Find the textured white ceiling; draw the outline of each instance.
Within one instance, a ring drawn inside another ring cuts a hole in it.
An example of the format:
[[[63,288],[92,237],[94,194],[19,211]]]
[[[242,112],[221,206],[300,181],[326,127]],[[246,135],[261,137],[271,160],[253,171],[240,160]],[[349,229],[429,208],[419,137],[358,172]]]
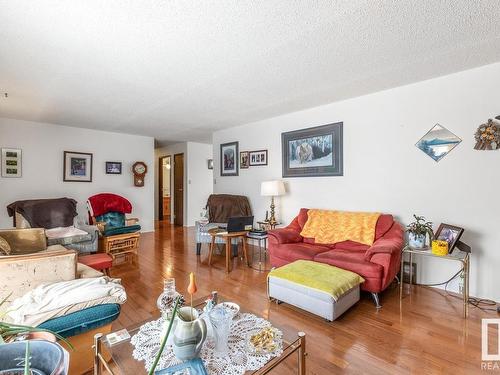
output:
[[[0,98],[0,117],[6,117],[153,136],[161,142],[186,140],[209,141],[214,130],[241,124],[486,64],[500,60],[500,1],[494,0],[382,0],[312,1],[272,0],[250,1],[239,0],[197,1],[68,0],[52,1],[0,0],[0,92],[9,92],[8,99]]]

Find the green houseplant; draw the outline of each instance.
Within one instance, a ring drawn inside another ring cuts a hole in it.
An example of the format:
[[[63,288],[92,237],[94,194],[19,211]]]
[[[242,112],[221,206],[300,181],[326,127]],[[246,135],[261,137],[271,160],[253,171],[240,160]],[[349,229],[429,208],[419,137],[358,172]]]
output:
[[[413,248],[420,249],[424,249],[429,242],[434,238],[434,233],[432,227],[432,222],[427,222],[424,216],[418,216],[414,214],[415,221],[407,225],[408,239],[408,245]],[[427,243],[427,237],[430,240]]]

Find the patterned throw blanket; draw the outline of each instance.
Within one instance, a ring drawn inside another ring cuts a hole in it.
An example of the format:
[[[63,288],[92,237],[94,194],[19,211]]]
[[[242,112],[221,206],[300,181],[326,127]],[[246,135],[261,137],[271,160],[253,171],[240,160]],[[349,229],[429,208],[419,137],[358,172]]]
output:
[[[310,238],[314,238],[316,243],[321,244],[333,244],[344,241],[350,240],[371,246],[374,243],[376,223],[381,213],[350,212],[314,209],[308,210],[308,219],[301,232],[301,236]]]

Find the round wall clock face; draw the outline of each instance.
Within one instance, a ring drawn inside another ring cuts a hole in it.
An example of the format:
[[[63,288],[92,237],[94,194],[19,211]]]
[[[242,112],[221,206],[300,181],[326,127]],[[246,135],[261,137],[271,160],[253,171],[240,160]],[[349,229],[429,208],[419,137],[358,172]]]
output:
[[[144,174],[146,170],[146,166],[144,164],[140,163],[139,163],[134,166],[134,172],[139,175],[140,175]]]

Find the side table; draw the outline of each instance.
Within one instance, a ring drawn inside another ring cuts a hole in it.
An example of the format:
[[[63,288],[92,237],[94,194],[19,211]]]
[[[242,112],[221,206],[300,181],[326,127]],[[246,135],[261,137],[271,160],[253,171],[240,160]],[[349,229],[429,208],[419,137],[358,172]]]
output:
[[[462,243],[457,245],[457,248],[454,249],[452,253],[444,256],[435,255],[430,249],[415,249],[408,246],[402,249],[401,260],[401,265],[400,296],[400,301],[403,297],[403,286],[404,282],[403,277],[404,254],[409,254],[409,261],[410,265],[409,270],[409,288],[411,294],[412,279],[413,275],[412,264],[413,256],[414,254],[419,255],[460,262],[462,266],[461,272],[464,274],[464,285],[462,294],[463,300],[463,314],[464,318],[467,318],[468,312],[469,290],[470,252],[470,247]],[[463,251],[458,248],[462,246],[466,246],[463,248],[468,248],[468,251]]]
[[[266,268],[267,254],[267,242],[268,236],[267,234],[263,235],[259,235],[248,233],[247,238],[258,241],[258,249],[259,255],[258,266],[256,266],[253,257],[253,252],[252,255],[252,263],[251,267],[256,270],[261,272],[266,271],[270,271],[270,268]],[[263,256],[265,261],[262,261]],[[264,256],[263,255],[264,252]]]
[[[208,264],[210,267],[215,244],[217,238],[221,238],[225,240],[226,264],[226,273],[229,273],[231,270],[230,264],[231,256],[231,246],[232,238],[236,240],[241,239],[242,243],[243,250],[245,262],[249,267],[247,251],[247,242],[246,240],[248,231],[232,232],[228,232],[223,230],[217,229],[210,229],[208,232],[212,238],[211,237],[211,242],[209,252]]]

